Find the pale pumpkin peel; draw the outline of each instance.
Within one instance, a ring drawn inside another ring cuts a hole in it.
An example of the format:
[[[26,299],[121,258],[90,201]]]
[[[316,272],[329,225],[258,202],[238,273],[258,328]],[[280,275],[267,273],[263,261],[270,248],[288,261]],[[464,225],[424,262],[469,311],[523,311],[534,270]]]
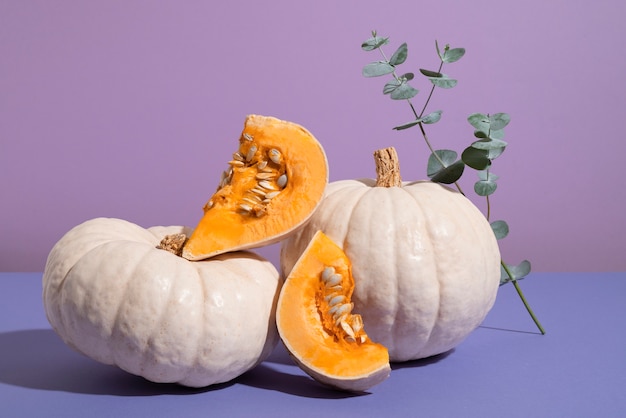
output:
[[[303,224],[311,215],[322,199],[328,179],[328,164],[323,148],[313,135],[300,125],[270,117],[251,115],[246,118],[243,131],[239,140],[239,149],[234,153],[228,169],[223,174],[218,189],[204,206],[204,214],[183,249],[183,257],[192,260],[199,260],[230,251],[252,248],[277,242]]]
[[[355,391],[366,390],[386,379],[390,374],[389,357],[385,347],[370,340],[366,333],[360,315],[352,312],[353,305],[350,301],[354,286],[350,262],[341,249],[325,235],[320,230],[314,237],[285,282],[279,298],[277,312],[277,325],[284,345],[301,368],[318,381],[336,388]]]

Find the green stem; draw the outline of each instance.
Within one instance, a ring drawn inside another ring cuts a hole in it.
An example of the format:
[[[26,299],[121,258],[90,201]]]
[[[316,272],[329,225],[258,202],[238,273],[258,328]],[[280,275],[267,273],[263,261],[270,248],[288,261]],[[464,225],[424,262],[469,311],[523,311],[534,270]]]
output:
[[[527,301],[517,281],[514,277],[512,273],[506,264],[501,259],[501,264],[507,274],[511,280],[522,302],[542,335],[546,334],[545,330],[534,313]]]

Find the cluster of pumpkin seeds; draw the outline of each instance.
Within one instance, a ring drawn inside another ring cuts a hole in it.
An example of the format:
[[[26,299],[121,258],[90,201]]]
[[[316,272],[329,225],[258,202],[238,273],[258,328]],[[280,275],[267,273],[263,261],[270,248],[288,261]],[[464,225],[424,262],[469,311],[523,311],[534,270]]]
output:
[[[342,284],[344,278],[331,266],[326,266],[321,274],[321,279],[323,286],[323,309],[328,316],[332,318],[335,329],[340,332],[345,340],[349,342],[354,342],[363,343],[367,340],[367,336],[363,328],[363,322],[360,314],[352,314],[353,303],[347,301]]]
[[[287,186],[288,178],[286,171],[286,165],[282,154],[277,148],[271,148],[265,152],[259,149],[252,136],[244,132],[239,150],[233,154],[233,158],[229,163],[229,168],[222,173],[218,190],[231,184],[235,169],[241,169],[256,168],[255,180],[256,184],[244,193],[243,198],[237,204],[237,212],[242,215],[260,217],[267,213],[267,205]],[[214,203],[211,199],[206,205],[206,209],[210,209]]]

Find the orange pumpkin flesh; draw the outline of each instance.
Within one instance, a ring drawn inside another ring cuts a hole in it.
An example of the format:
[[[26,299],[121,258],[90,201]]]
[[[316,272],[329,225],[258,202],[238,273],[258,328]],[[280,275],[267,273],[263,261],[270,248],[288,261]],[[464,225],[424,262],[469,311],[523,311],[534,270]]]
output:
[[[312,214],[321,201],[328,179],[328,166],[326,156],[321,145],[309,131],[295,123],[258,115],[251,115],[246,118],[243,131],[239,140],[239,149],[234,154],[228,170],[224,172],[218,189],[204,207],[204,214],[184,247],[182,256],[190,260],[199,260],[230,251],[252,248],[277,242],[304,223]]]
[[[352,306],[350,299],[354,286],[350,261],[340,247],[319,230],[294,267],[284,284],[279,298],[276,317],[278,329],[284,345],[301,368],[319,382],[341,389],[355,391],[364,391],[386,379],[390,373],[388,350],[383,346],[373,342],[368,338],[359,315],[351,312]]]

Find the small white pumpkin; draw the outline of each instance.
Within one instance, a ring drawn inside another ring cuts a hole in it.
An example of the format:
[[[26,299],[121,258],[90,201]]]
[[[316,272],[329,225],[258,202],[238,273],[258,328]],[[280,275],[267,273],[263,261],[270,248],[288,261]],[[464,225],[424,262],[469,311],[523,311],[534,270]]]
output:
[[[377,187],[375,179],[337,181],[328,185],[324,199],[307,225],[283,243],[281,251],[281,264],[284,274],[288,274],[317,231],[321,230],[342,248],[352,263],[355,288],[352,298],[355,312],[359,311],[371,339],[387,347],[391,361],[404,361],[422,358],[445,352],[456,346],[480,324],[494,303],[500,279],[500,253],[494,233],[482,213],[463,195],[442,185],[427,181],[400,184],[394,187]]]
[[[49,254],[43,277],[43,301],[48,321],[66,344],[99,362],[117,365],[122,369],[155,382],[173,382],[192,387],[202,387],[231,380],[254,367],[268,356],[278,341],[275,319],[276,302],[282,282],[273,264],[250,252],[238,252],[220,255],[207,261],[192,262],[156,247],[166,235],[184,233],[188,236],[190,231],[180,226],[145,228],[120,219],[96,218],[76,226],[62,237]]]

